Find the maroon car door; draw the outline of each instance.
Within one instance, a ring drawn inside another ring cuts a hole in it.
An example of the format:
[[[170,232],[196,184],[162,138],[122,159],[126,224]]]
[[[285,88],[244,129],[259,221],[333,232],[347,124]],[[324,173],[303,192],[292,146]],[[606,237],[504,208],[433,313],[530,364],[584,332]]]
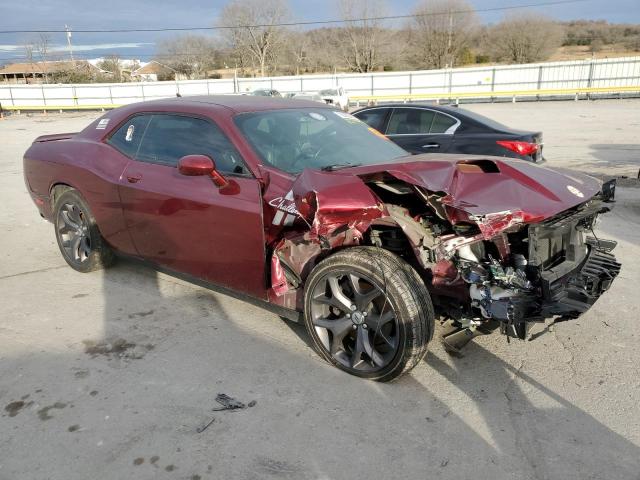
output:
[[[125,143],[137,144],[137,148],[121,179],[119,188],[126,224],[138,253],[142,257],[160,265],[260,298],[265,298],[265,250],[260,189],[258,181],[250,175],[239,154],[221,130],[209,120],[176,114],[152,114],[149,123],[138,129],[132,118],[120,128]],[[208,176],[185,176],[178,173],[177,163],[180,158],[190,154],[204,154],[214,159],[218,170],[226,175],[235,184],[234,188],[219,190]]]

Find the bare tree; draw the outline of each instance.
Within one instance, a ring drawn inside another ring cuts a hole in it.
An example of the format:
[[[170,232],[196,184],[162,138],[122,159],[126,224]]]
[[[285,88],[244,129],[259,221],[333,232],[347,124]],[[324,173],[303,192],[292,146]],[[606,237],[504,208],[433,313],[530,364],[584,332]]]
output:
[[[36,39],[34,43],[34,48],[42,64],[43,73],[44,79],[44,83],[48,83],[48,65],[47,63],[49,59],[50,47],[51,40],[49,35],[45,34],[40,34]]]
[[[218,21],[219,26],[232,26],[237,28],[223,29],[226,42],[241,67],[250,65],[259,68],[261,76],[265,76],[268,66],[273,68],[276,64],[279,51],[285,41],[285,28],[276,25],[287,21],[290,17],[289,8],[286,0],[233,0],[224,7]]]
[[[119,56],[114,54],[106,57],[98,64],[98,67],[112,74],[113,78],[116,82],[123,82],[122,71],[122,67],[121,62]]]
[[[173,70],[190,78],[204,78],[208,70],[217,67],[219,52],[212,38],[201,35],[185,35],[159,42],[157,50],[159,63],[164,64]]]
[[[308,67],[314,71],[333,71],[345,64],[343,57],[336,52],[341,46],[336,44],[336,38],[339,37],[338,28],[320,28],[308,31],[305,35],[309,43],[307,62]]]
[[[36,69],[37,64],[34,55],[34,44],[29,42],[25,42],[24,46],[25,56],[31,67],[32,71],[32,77],[35,81]],[[29,82],[25,74],[25,83],[29,83]]]
[[[414,16],[409,26],[410,42],[416,66],[423,68],[443,68],[447,66],[451,67],[459,63],[461,55],[468,47],[471,39],[478,25],[477,17],[471,5],[464,0],[423,0],[414,11]]]
[[[342,58],[349,70],[362,73],[373,71],[384,64],[387,57],[386,47],[389,37],[389,31],[382,26],[380,21],[371,18],[383,16],[386,10],[385,0],[339,0],[339,8],[342,19],[346,21],[343,28],[334,29],[335,33],[331,40],[332,52]]]
[[[538,14],[521,12],[507,15],[504,20],[490,29],[487,36],[487,44],[493,59],[517,63],[528,63],[547,59],[553,51],[561,45],[563,36],[563,31],[560,25],[548,18]]]
[[[309,67],[309,61],[311,46],[311,39],[307,32],[294,31],[286,32],[286,39],[284,53],[285,60],[289,67],[289,71],[294,74],[298,75]]]

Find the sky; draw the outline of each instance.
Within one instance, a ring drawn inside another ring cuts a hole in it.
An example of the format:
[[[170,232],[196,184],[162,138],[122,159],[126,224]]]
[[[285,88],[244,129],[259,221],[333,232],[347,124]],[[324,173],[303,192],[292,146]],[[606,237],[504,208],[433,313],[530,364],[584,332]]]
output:
[[[92,0],[0,0],[0,30],[64,29],[65,24],[75,29],[152,28],[207,26],[213,26],[226,0]],[[73,51],[77,58],[94,58],[115,53],[124,58],[139,58],[145,61],[153,57],[156,42],[177,33],[72,33]],[[574,3],[531,8],[559,20],[600,19],[615,23],[640,23],[640,0],[586,0]],[[338,18],[335,0],[289,0],[293,16],[297,20],[305,21],[326,20]],[[34,34],[0,34],[0,64],[20,60],[24,55],[24,45]],[[468,0],[477,9],[486,9],[505,6],[540,3],[546,0]],[[418,0],[387,0],[388,14],[393,15],[409,14]],[[53,48],[59,56],[68,55],[65,35],[61,33],[50,34]],[[506,12],[479,12],[480,19],[486,23],[497,23]]]

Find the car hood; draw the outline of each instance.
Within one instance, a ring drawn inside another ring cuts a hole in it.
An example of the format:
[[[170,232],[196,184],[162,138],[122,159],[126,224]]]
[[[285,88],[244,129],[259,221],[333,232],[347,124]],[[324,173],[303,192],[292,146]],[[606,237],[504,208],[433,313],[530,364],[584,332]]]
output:
[[[329,172],[307,169],[298,176],[292,187],[292,193],[298,202],[311,192],[315,194],[318,212],[323,213],[321,222],[328,221],[334,225],[349,218],[357,212],[367,210],[369,217],[383,215],[380,211],[380,203],[373,191],[366,185],[401,183],[397,180],[416,186],[428,197],[442,206],[450,222],[475,221],[488,236],[515,223],[535,223],[554,216],[561,212],[586,202],[601,190],[601,182],[589,176],[564,170],[540,166],[526,161],[499,157],[426,154],[398,159],[392,163],[354,167]]]

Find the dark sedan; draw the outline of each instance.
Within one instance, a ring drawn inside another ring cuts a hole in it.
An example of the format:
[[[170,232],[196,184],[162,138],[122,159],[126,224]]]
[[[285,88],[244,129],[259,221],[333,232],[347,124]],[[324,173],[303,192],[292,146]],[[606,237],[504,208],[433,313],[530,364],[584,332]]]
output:
[[[460,108],[422,104],[389,104],[391,105],[367,107],[352,113],[358,118],[385,135],[394,142],[412,154],[431,153],[451,153],[474,154],[510,157],[536,162],[543,162],[542,149],[542,132],[534,132],[515,130],[474,112]]]

